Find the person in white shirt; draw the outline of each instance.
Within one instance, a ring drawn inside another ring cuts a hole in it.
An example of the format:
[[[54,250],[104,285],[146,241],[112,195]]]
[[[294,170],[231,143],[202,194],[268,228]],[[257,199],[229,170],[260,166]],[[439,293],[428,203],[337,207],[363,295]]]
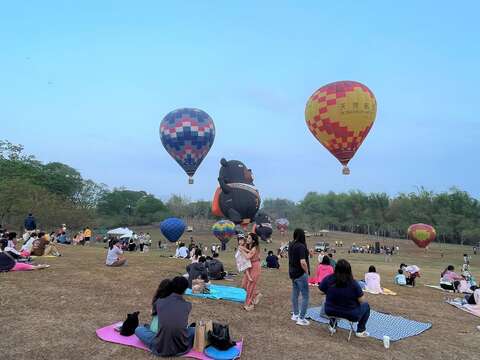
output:
[[[127,262],[126,258],[123,256],[123,252],[121,249],[121,245],[117,239],[115,239],[110,241],[108,253],[107,252],[106,264],[107,266],[116,267],[122,266],[126,264]]]
[[[381,281],[380,276],[376,271],[376,269],[373,265],[369,267],[368,271],[369,272],[365,274],[365,279],[366,287],[367,291],[374,294],[378,294],[383,293],[383,292],[380,281]]]
[[[175,254],[175,258],[187,258],[189,257],[189,253],[188,248],[184,245],[186,244],[181,243],[177,249]]]

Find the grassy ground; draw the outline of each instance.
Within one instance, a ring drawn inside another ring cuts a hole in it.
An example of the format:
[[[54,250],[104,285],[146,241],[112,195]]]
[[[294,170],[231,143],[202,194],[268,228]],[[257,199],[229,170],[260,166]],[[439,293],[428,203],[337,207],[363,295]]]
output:
[[[243,359],[465,359],[477,359],[480,333],[475,327],[480,324],[480,319],[442,303],[445,293],[424,287],[423,283],[437,283],[440,270],[452,262],[458,269],[462,262],[462,253],[471,249],[454,246],[433,245],[428,253],[403,240],[395,241],[400,247],[400,256],[393,256],[393,263],[386,264],[382,255],[347,254],[347,247],[353,242],[360,244],[374,242],[361,236],[349,234],[333,233],[328,235],[328,241],[342,240],[346,246],[337,252],[336,259],[345,258],[351,261],[356,277],[362,278],[369,265],[374,264],[382,277],[383,286],[398,292],[398,296],[366,295],[373,309],[433,324],[432,329],[418,336],[393,343],[389,350],[384,349],[382,342],[374,339],[352,339],[349,344],[346,340],[346,333],[341,331],[331,338],[325,326],[314,323],[308,327],[297,327],[290,319],[290,282],[288,278],[286,259],[282,259],[280,271],[263,270],[260,285],[261,292],[265,295],[260,305],[252,312],[246,313],[240,304],[230,302],[189,299],[193,304],[190,320],[211,319],[230,324],[232,337],[245,339]],[[153,356],[140,350],[105,343],[96,338],[95,329],[123,319],[128,311],[141,310],[141,322],[149,322],[150,300],[159,282],[164,278],[184,274],[186,262],[162,257],[174,252],[154,250],[146,254],[128,254],[129,266],[122,268],[108,268],[104,266],[106,251],[100,246],[85,247],[63,247],[63,257],[41,261],[51,264],[51,268],[44,271],[0,274],[0,359],[142,359],[153,359]],[[423,275],[416,288],[399,288],[394,285],[392,279],[401,261],[422,267]],[[229,250],[220,256],[229,269],[233,270],[233,242]],[[317,288],[312,288],[309,305],[316,306],[323,300]],[[209,234],[194,234],[196,242],[200,241],[206,246],[214,241]],[[472,260],[473,274],[480,278],[480,255]],[[272,244],[261,248],[275,249],[282,239],[277,236]],[[240,285],[241,278],[237,278],[234,283],[226,281],[226,285]],[[155,229],[150,229],[154,240],[160,236]],[[313,246],[318,239],[308,238],[309,245]]]

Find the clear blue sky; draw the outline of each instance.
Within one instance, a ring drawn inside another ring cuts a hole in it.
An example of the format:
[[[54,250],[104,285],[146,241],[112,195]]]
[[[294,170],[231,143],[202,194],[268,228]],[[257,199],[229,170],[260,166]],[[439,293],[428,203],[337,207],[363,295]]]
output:
[[[254,172],[256,183],[263,197],[287,197],[298,201],[309,191],[325,192],[358,189],[363,191],[410,192],[420,185],[440,192],[454,185],[480,197],[478,159],[480,131],[478,112],[480,88],[480,32],[478,24],[479,2],[405,1],[401,2],[385,1],[91,1],[6,1],[0,7],[0,138],[23,144],[42,161],[61,161],[79,170],[85,177],[114,186],[142,189],[162,197],[180,192],[194,199],[210,199],[216,187],[220,157],[243,160]],[[342,177],[340,164],[312,137],[304,122],[304,106],[309,96],[322,85],[336,80],[356,80],[365,84],[375,93],[378,103],[377,120],[369,136],[350,164],[352,175]],[[178,107],[196,107],[207,111],[215,121],[217,134],[214,146],[197,173],[195,185],[188,187],[186,175],[164,150],[158,136],[159,123],[165,114]]]

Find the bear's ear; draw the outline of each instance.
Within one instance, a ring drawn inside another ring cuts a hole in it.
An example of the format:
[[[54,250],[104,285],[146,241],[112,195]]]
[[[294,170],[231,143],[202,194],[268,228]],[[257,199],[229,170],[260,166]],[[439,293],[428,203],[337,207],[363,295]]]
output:
[[[222,166],[227,167],[228,165],[228,163],[226,159],[224,158],[222,158],[220,162]]]

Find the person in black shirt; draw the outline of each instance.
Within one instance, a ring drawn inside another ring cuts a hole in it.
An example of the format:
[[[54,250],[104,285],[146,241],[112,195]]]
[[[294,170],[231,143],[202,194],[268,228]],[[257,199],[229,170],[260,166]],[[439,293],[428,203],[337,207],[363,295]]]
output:
[[[310,273],[309,264],[309,252],[306,244],[305,233],[303,229],[295,229],[293,236],[294,238],[293,242],[289,244],[289,275],[292,282],[292,306],[293,314],[291,318],[298,325],[304,326],[309,325],[309,321],[305,319],[309,298],[308,277]],[[302,297],[301,309],[299,310],[298,298],[301,293]]]
[[[279,269],[280,266],[278,261],[278,257],[274,255],[273,251],[269,251],[265,261],[266,261],[267,267],[267,268],[278,269]]]

